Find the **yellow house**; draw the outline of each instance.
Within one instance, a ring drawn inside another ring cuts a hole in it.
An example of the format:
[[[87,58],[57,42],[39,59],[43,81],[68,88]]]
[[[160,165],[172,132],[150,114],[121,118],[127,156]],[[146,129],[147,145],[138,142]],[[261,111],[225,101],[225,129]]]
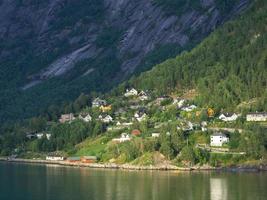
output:
[[[215,112],[212,108],[208,108],[207,113],[208,117],[213,117],[215,113]]]
[[[103,112],[108,112],[112,110],[112,105],[105,106],[101,105],[103,106],[100,106],[100,110]]]

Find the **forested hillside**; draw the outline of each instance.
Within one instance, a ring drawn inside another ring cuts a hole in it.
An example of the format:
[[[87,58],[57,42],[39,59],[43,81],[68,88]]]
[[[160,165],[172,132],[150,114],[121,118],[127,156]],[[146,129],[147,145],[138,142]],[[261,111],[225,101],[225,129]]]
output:
[[[142,166],[147,166],[168,165],[198,169],[205,166],[218,167],[257,167],[267,166],[267,46],[267,0],[255,0],[249,9],[236,19],[226,23],[216,30],[196,47],[189,51],[185,51],[176,57],[155,66],[152,70],[139,74],[143,70],[149,69],[152,64],[181,51],[176,45],[169,44],[147,54],[147,60],[141,62],[143,67],[136,70],[136,76],[125,82],[109,92],[97,93],[90,90],[105,90],[115,85],[113,77],[113,67],[119,63],[113,57],[113,47],[119,41],[118,36],[122,33],[116,29],[108,28],[97,37],[96,45],[111,47],[109,56],[94,60],[101,68],[86,73],[96,72],[89,79],[83,78],[75,79],[76,74],[80,74],[91,59],[78,62],[78,70],[63,76],[60,83],[55,77],[18,95],[8,91],[14,97],[10,103],[10,97],[2,96],[5,102],[2,106],[6,112],[0,113],[0,119],[10,110],[15,111],[11,115],[18,113],[17,109],[28,117],[29,113],[33,115],[39,110],[43,111],[41,115],[12,123],[6,123],[0,126],[0,155],[14,157],[29,158],[34,160],[43,159],[52,152],[66,156],[96,156],[98,163],[127,164]],[[171,15],[180,1],[165,1],[155,0],[154,3],[167,10],[166,15]],[[180,11],[190,9],[188,5],[194,5],[193,9],[200,9],[197,4],[190,4],[198,1],[186,0]],[[229,0],[222,4],[218,4],[223,16],[233,0]],[[66,101],[77,95],[81,95],[74,101]],[[48,104],[52,96],[56,105]],[[48,109],[44,109],[44,103],[50,105]],[[14,106],[10,109],[6,109],[6,105]],[[171,2],[177,2],[172,9]],[[175,12],[175,16],[180,16],[180,12]],[[43,91],[49,91],[49,95]],[[117,84],[119,80],[115,78]],[[72,81],[68,82],[69,77]]]
[[[173,59],[170,59],[163,63],[154,67],[151,71],[147,72],[136,78],[132,78],[130,82],[138,88],[149,89],[154,89],[161,94],[176,91],[187,89],[196,89],[199,94],[197,99],[199,103],[212,106],[219,109],[225,109],[232,110],[241,103],[256,98],[257,104],[255,108],[257,111],[267,109],[267,35],[267,2],[263,0],[258,0],[248,12],[237,19],[227,23],[212,34],[196,48],[189,52],[185,52]]]

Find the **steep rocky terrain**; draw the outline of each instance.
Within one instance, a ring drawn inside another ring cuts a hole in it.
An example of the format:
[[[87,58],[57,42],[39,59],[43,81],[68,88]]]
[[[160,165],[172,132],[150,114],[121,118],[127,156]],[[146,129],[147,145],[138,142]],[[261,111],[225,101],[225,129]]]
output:
[[[29,110],[44,107],[52,103],[60,102],[64,99],[71,99],[81,92],[88,92],[94,90],[104,90],[136,71],[145,62],[148,55],[166,46],[178,53],[182,50],[199,42],[219,25],[235,16],[248,7],[250,0],[233,0],[231,6],[226,10],[220,8],[220,4],[215,0],[199,0],[200,7],[196,9],[187,1],[188,6],[183,9],[179,14],[168,13],[164,7],[151,0],[52,0],[0,0],[0,90],[3,95],[0,100],[2,113],[9,113],[0,115],[0,119],[19,117],[24,115]]]

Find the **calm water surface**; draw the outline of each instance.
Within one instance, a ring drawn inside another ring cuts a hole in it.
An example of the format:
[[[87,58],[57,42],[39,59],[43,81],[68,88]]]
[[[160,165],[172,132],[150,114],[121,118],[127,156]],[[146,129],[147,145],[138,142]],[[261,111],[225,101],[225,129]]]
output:
[[[75,168],[55,166],[30,165],[22,164],[0,163],[0,200],[82,200],[267,200],[267,173],[254,173],[250,172],[236,173],[208,172],[195,172],[191,173],[173,172],[150,172],[106,170],[98,170],[83,168]]]

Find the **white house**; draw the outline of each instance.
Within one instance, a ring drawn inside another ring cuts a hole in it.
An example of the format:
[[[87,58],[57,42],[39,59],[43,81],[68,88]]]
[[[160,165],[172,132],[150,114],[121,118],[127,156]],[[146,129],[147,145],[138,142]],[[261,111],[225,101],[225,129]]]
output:
[[[125,122],[121,123],[119,120],[116,124],[116,126],[123,127],[128,127],[132,125],[134,124],[131,122]]]
[[[137,121],[140,122],[146,119],[147,117],[146,113],[142,113],[136,112],[134,116]]]
[[[160,135],[160,133],[152,133],[152,137],[154,138],[158,138]]]
[[[202,126],[201,129],[202,132],[204,132],[208,130],[207,128]]]
[[[190,112],[197,108],[197,106],[195,105],[189,105],[191,106],[183,107],[182,109],[183,111]]]
[[[209,124],[205,121],[202,121],[201,124],[202,127],[205,127]]]
[[[49,139],[50,141],[51,135],[52,134],[48,134],[46,133],[47,134],[42,133],[37,133],[36,135],[37,139],[42,139],[44,136],[44,134],[48,141]]]
[[[136,89],[132,88],[133,89],[128,90],[130,89],[127,89],[124,95],[125,97],[136,96],[138,95],[138,91]]]
[[[122,123],[122,127],[123,126],[127,127],[133,125],[133,123],[131,122],[126,122]]]
[[[262,121],[267,121],[267,112],[256,112],[254,113],[248,113],[246,117],[246,120],[249,121],[259,122]]]
[[[42,139],[42,138],[44,135],[44,133],[37,133],[36,135],[37,139]]]
[[[109,123],[113,121],[113,118],[109,115],[105,115],[107,116],[100,115],[99,118],[99,120],[105,123]]]
[[[122,125],[120,121],[119,120],[116,124],[116,126],[121,126]]]
[[[63,161],[66,159],[62,156],[51,156],[53,155],[49,156],[50,155],[46,156],[46,160],[51,161]]]
[[[60,123],[70,122],[74,120],[75,120],[74,114],[72,113],[68,113],[70,114],[62,114],[60,120],[59,118]]]
[[[206,121],[202,121],[200,124],[202,132],[203,131],[204,132],[208,130],[207,127],[208,123]]]
[[[103,100],[99,98],[95,98],[92,103],[92,106],[93,108],[107,105],[107,104],[106,100]]]
[[[85,116],[84,116],[80,114],[79,117],[79,119],[84,120],[82,121],[88,122],[92,121],[92,116],[91,118],[90,114],[88,114]]]
[[[51,136],[51,134],[46,134],[47,140],[50,140]]]
[[[238,120],[236,119],[240,116],[238,114],[234,113],[224,113],[220,115],[219,118],[221,120],[226,122],[233,121]]]
[[[178,108],[182,108],[185,103],[186,100],[182,99],[180,101],[179,100],[177,104]]]
[[[147,93],[143,91],[141,91],[138,95],[140,100],[143,101],[145,101],[149,99],[149,97]]]
[[[178,107],[179,109],[183,107],[186,101],[185,99],[175,98],[173,102],[174,105],[177,105],[177,109]]]
[[[192,122],[188,121],[182,128],[183,131],[190,131],[194,129],[194,126]]]
[[[229,138],[224,134],[219,132],[218,133],[214,133],[214,134],[210,136],[210,146],[216,146],[220,147],[225,143],[229,142]]]
[[[122,133],[120,138],[116,138],[112,139],[113,142],[117,142],[120,143],[124,142],[129,141],[132,139],[129,135],[130,134]]]

